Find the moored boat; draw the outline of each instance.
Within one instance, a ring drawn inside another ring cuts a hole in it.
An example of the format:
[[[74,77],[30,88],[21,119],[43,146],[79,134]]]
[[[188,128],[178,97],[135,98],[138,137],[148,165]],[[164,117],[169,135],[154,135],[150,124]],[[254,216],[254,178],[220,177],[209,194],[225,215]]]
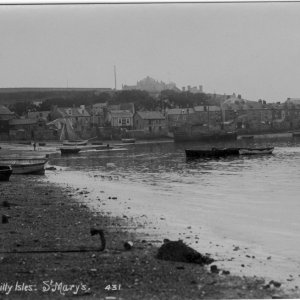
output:
[[[135,143],[135,139],[133,138],[124,138],[123,140],[122,138],[122,143]]]
[[[293,132],[292,135],[294,137],[300,137],[300,132]]]
[[[236,147],[238,148],[222,148],[200,149],[186,149],[185,151],[187,159],[188,158],[218,158],[230,156],[249,155],[270,154],[272,154],[274,147],[256,148],[240,148]]]
[[[7,165],[0,165],[0,181],[9,181],[9,179],[12,173],[12,169],[11,166]]]
[[[63,147],[59,148],[61,152],[62,155],[75,154],[79,153],[81,150],[81,148],[72,146],[69,147],[65,146],[67,147]]]
[[[3,165],[10,165],[12,169],[12,174],[32,174],[41,175],[45,174],[45,164],[47,163],[48,159],[44,158],[0,158],[0,164]]]
[[[254,138],[254,136],[252,135],[244,135],[239,137],[241,138],[239,139],[246,140],[253,140]]]
[[[63,140],[63,145],[66,146],[84,146],[88,144],[88,140],[65,140],[64,142]]]
[[[240,154],[239,151],[241,148],[212,148],[210,149],[186,149],[185,151],[187,159],[188,158],[217,158],[235,155],[239,155]]]
[[[268,154],[272,154],[274,147],[267,147],[265,148],[243,148],[239,150],[239,154],[242,155],[253,155]]]

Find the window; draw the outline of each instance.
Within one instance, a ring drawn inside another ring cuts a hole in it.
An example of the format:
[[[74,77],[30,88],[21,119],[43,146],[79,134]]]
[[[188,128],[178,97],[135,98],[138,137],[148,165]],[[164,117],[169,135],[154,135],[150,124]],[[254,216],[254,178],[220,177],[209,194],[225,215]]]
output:
[[[118,120],[118,124],[121,125],[122,123],[122,119],[120,117]]]
[[[126,120],[126,124],[129,125],[130,125],[130,119],[128,117]]]

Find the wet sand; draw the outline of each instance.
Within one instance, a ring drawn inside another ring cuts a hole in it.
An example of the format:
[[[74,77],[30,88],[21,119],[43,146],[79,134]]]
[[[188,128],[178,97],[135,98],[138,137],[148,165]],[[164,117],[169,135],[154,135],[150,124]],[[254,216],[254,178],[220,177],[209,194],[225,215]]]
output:
[[[297,294],[290,290],[288,294],[263,279],[255,277],[242,277],[212,273],[209,268],[187,263],[164,261],[156,259],[157,248],[151,243],[142,239],[126,229],[137,224],[126,218],[116,218],[102,212],[93,212],[74,195],[80,193],[83,199],[88,196],[86,190],[75,190],[70,187],[62,188],[34,176],[12,176],[10,182],[0,182],[1,215],[9,215],[8,223],[1,224],[0,239],[0,295],[5,295],[4,299],[57,299],[67,296],[88,299],[92,298],[103,299],[113,297],[107,299],[163,299],[254,298],[297,298]],[[99,252],[101,244],[98,235],[91,236],[90,228],[103,229],[106,237],[106,250]],[[124,241],[132,240],[135,246],[129,251],[124,249]],[[10,208],[2,206],[3,200],[12,204]],[[138,226],[147,226],[145,223]]]

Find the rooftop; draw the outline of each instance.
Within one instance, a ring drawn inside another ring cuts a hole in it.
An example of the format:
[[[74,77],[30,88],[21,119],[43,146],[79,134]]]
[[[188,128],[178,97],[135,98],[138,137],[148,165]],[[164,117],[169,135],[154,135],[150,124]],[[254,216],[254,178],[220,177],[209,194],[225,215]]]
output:
[[[165,118],[162,114],[161,112],[157,111],[140,111],[136,113],[143,119],[153,120],[154,119],[165,119]]]
[[[0,115],[12,115],[15,113],[12,112],[6,107],[2,105],[0,105]]]

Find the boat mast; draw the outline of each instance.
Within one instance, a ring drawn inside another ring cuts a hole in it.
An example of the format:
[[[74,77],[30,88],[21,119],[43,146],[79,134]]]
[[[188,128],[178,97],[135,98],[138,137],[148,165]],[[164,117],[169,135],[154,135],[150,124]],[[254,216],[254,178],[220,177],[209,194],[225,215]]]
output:
[[[208,130],[210,130],[210,118],[209,109],[209,105],[207,106],[208,118]]]
[[[117,82],[116,71],[116,67],[114,64],[114,80],[115,86],[115,90],[117,90]]]

